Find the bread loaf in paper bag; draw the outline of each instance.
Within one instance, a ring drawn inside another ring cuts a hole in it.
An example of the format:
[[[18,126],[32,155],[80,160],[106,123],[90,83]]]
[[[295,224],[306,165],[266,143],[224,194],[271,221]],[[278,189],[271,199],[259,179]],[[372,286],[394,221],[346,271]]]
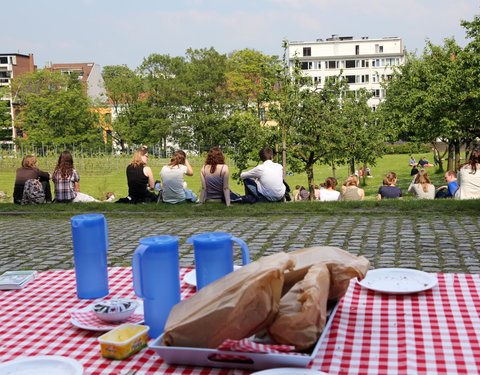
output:
[[[296,283],[282,298],[280,303],[279,312],[274,321],[267,329],[270,336],[276,343],[281,344],[294,345],[297,350],[307,349],[316,343],[326,323],[327,311],[327,302],[329,293],[330,281],[330,273],[325,263],[321,263],[310,267],[303,280]]]
[[[269,325],[277,313],[280,301],[285,271],[293,268],[295,264],[292,256],[285,253],[280,253],[264,257],[243,267],[204,287],[193,296],[180,302],[172,308],[164,330],[163,344],[169,346],[215,348],[226,339],[242,339],[248,337]]]
[[[359,281],[364,278],[369,268],[369,262],[365,257],[352,254],[339,248],[326,246],[304,248],[288,253],[295,258],[295,268],[291,271],[286,272],[284,286],[282,296],[299,281],[303,279],[312,265],[322,263],[326,265],[330,272],[330,284],[328,301],[337,301],[341,299],[347,290],[351,279],[356,277]]]

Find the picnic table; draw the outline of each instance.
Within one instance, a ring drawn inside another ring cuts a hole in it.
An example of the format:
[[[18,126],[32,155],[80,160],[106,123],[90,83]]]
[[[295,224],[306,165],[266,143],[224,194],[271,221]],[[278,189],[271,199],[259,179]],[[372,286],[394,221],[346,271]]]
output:
[[[346,295],[340,303],[329,332],[326,336],[310,368],[333,374],[480,374],[480,275],[462,274],[437,274],[439,285],[422,293],[407,295],[394,295],[382,294],[367,290],[352,280]],[[123,361],[105,359],[101,356],[97,337],[103,333],[80,329],[69,323],[69,309],[87,307],[93,301],[77,299],[76,295],[74,270],[42,272],[37,279],[19,291],[0,291],[0,363],[25,356],[50,355],[67,356],[79,361],[84,367],[86,374],[127,374],[136,369],[135,375],[152,374],[248,374],[249,371],[215,368],[167,365],[152,349],[146,349]],[[130,268],[109,268],[110,297],[134,298]],[[196,290],[182,282],[182,299],[192,295]],[[182,280],[189,268],[181,268]]]

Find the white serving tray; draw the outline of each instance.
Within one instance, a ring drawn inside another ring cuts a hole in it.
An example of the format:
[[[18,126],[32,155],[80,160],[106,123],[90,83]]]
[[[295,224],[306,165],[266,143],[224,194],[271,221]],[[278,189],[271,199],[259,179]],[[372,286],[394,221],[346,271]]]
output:
[[[166,346],[162,345],[163,334],[150,343],[149,347],[155,351],[166,363],[171,364],[211,367],[234,368],[252,370],[259,370],[280,367],[307,367],[311,361],[315,358],[324,338],[328,333],[339,304],[338,302],[332,310],[322,333],[311,353],[303,355],[283,353],[279,354],[251,353],[226,351],[220,351],[216,349]],[[212,360],[211,357],[218,354],[242,356],[248,358],[247,362],[243,361],[221,360]]]

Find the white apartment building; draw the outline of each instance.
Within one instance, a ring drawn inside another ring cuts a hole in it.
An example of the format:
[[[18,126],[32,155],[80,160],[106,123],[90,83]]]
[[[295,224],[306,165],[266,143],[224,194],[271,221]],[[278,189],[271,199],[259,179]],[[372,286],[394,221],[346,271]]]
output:
[[[380,83],[391,77],[394,67],[404,64],[405,56],[401,38],[389,37],[378,39],[370,39],[366,36],[359,39],[353,39],[353,37],[343,37],[333,34],[331,38],[321,39],[311,42],[289,42],[288,49],[289,61],[291,68],[297,59],[305,76],[311,77],[313,83],[322,88],[327,79],[341,74],[348,82],[352,91],[364,88],[372,92],[372,97],[368,103],[374,111],[386,95]]]

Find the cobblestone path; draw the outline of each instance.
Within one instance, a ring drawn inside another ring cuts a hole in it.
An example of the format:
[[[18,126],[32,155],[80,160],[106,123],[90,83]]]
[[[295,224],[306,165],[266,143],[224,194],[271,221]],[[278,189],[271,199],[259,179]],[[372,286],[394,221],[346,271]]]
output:
[[[469,216],[460,218],[438,217],[418,218],[409,216],[381,217],[370,216],[362,217],[321,217],[311,216],[297,218],[290,215],[266,219],[242,217],[237,219],[207,217],[180,219],[159,219],[139,216],[127,217],[107,217],[109,232],[109,247],[108,258],[110,266],[131,266],[131,257],[141,237],[166,234],[175,235],[180,238],[181,265],[193,265],[193,247],[184,242],[189,236],[203,232],[220,231],[229,232],[246,241],[250,248],[252,259],[281,251],[287,251],[310,246],[336,246],[354,253],[366,256],[374,267],[404,267],[436,272],[480,273],[480,217]],[[0,217],[0,271],[31,268],[41,271],[73,268],[72,245],[69,218],[45,218],[19,215]],[[235,259],[238,264],[241,257],[239,249],[236,245]]]

